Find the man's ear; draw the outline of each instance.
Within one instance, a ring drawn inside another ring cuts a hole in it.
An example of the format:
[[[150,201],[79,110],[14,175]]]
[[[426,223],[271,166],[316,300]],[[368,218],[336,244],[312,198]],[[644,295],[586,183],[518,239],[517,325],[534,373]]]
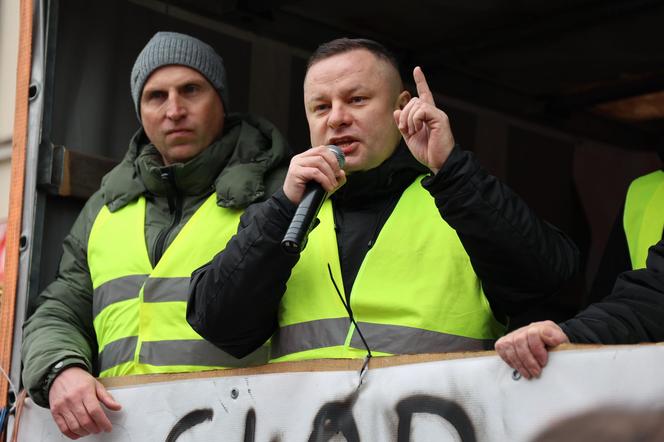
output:
[[[407,90],[403,90],[399,95],[397,99],[397,103],[396,104],[398,108],[402,110],[410,100],[411,99],[411,95]]]

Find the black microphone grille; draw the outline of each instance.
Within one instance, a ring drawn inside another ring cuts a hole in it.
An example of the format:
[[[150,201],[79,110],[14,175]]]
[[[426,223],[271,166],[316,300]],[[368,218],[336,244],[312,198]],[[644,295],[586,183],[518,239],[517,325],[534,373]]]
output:
[[[333,153],[334,153],[337,159],[340,168],[343,168],[345,164],[345,156],[342,150],[338,146],[334,145],[327,145],[326,147]]]

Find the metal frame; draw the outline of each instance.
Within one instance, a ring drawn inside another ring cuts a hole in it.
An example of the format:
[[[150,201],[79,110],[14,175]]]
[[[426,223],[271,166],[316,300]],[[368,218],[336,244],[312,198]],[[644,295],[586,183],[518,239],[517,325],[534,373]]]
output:
[[[55,48],[57,24],[58,0],[35,0],[33,16],[33,45],[31,67],[28,139],[26,153],[26,165],[19,261],[14,329],[10,378],[15,386],[20,385],[22,332],[22,328],[26,318],[28,302],[31,297],[38,289],[40,254],[43,233],[45,200],[44,192],[37,192],[41,147],[50,143],[49,138],[51,125]]]

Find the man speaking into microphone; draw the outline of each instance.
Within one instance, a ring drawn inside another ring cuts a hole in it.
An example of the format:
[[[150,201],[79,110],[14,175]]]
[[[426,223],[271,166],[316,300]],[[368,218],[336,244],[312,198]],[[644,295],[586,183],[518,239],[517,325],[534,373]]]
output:
[[[491,349],[495,339],[503,334],[508,317],[530,307],[559,289],[578,267],[578,250],[564,233],[538,218],[514,192],[481,169],[474,157],[455,143],[447,116],[436,104],[421,68],[412,71],[418,96],[405,91],[395,57],[380,44],[369,40],[343,38],[322,44],[310,58],[304,82],[304,101],[312,147],[292,159],[282,190],[263,203],[251,206],[242,217],[237,234],[212,261],[192,274],[187,319],[197,332],[233,356],[242,357],[271,338],[271,361],[323,358],[360,358],[367,355],[367,346],[374,355],[425,353]],[[321,205],[318,220],[300,254],[285,251],[281,243],[310,182],[316,182],[330,197]],[[345,157],[344,169],[327,145],[338,145]]]

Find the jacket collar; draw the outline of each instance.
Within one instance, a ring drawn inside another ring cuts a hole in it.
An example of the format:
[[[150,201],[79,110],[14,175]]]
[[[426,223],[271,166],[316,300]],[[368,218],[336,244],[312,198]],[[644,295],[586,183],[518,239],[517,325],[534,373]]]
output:
[[[176,163],[168,166],[164,166],[161,155],[153,144],[148,144],[142,147],[140,154],[134,163],[139,177],[148,193],[157,196],[165,196],[173,190],[182,195],[189,196],[211,193],[214,188],[214,181],[227,162],[236,144],[237,132],[232,130],[231,135],[227,135],[216,141],[192,159],[184,163]]]
[[[411,184],[416,177],[423,174],[430,173],[429,169],[418,162],[412,155],[403,142],[397,148],[392,156],[375,168],[367,171],[353,173],[349,175],[346,184],[334,193],[331,197],[338,203],[349,205],[364,205],[368,202],[401,193]]]

